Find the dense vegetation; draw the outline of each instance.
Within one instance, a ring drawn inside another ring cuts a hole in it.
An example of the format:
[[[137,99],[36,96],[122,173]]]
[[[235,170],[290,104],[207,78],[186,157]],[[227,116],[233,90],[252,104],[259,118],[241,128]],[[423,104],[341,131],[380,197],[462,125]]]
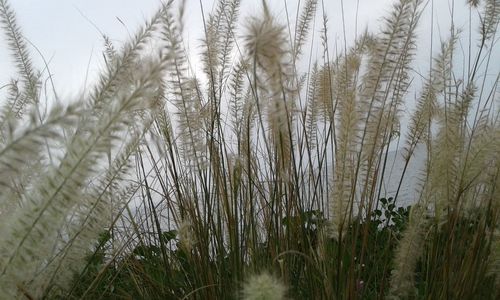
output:
[[[193,73],[183,43],[182,3],[166,2],[136,34],[119,48],[103,35],[105,66],[94,86],[71,101],[59,98],[50,85],[51,77],[33,65],[30,47],[7,0],[0,0],[0,21],[18,73],[3,88],[6,95],[0,106],[0,299],[379,299],[498,299],[500,293],[500,129],[498,103],[498,63],[495,56],[500,9],[499,0],[466,1],[471,14],[480,14],[477,34],[470,33],[469,45],[462,45],[460,31],[451,24],[448,37],[429,60],[428,74],[417,74],[413,61],[418,50],[416,31],[426,4],[421,0],[396,0],[378,32],[365,31],[350,47],[330,49],[327,17],[323,10],[320,41],[308,37],[322,1],[306,0],[298,12],[296,25],[275,18],[263,0],[261,13],[238,26],[240,0],[219,0],[213,13],[206,15],[201,57],[204,69]],[[388,154],[395,141],[404,160],[404,170],[397,184],[401,187],[406,170],[418,146],[426,150],[426,161],[417,188],[419,197],[411,207],[400,207],[400,188],[391,196],[382,191]],[[301,66],[313,57],[304,54],[311,45],[321,45],[322,59],[301,71]],[[457,45],[468,49],[462,63],[457,63]],[[416,102],[410,115],[402,112],[405,103]],[[402,119],[408,120],[408,130],[400,129]],[[143,49],[155,45],[157,52]],[[408,91],[418,89],[416,98]]]

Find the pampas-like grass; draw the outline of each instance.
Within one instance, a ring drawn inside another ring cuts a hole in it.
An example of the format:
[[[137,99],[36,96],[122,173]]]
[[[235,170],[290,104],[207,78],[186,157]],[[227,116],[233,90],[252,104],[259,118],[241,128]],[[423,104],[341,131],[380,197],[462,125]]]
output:
[[[121,135],[127,133],[133,112],[151,107],[158,92],[164,67],[165,57],[161,56],[144,65],[143,71],[137,69],[131,82],[122,82],[132,61],[136,60],[142,43],[149,38],[159,17],[163,14],[163,9],[144,30],[139,32],[136,39],[113,61],[108,74],[102,77],[100,82],[91,95],[88,104],[78,103],[66,108],[57,103],[45,118],[41,115],[38,97],[38,80],[31,62],[24,38],[15,22],[15,17],[7,2],[2,1],[0,14],[18,66],[18,71],[24,78],[21,102],[9,101],[10,108],[3,115],[2,136],[1,165],[3,192],[1,196],[2,232],[0,239],[1,254],[0,259],[0,288],[2,296],[15,298],[23,296],[31,298],[46,295],[57,278],[60,287],[67,287],[72,276],[71,270],[78,270],[90,242],[95,240],[105,225],[111,198],[103,201],[98,195],[109,189],[120,169],[114,169],[91,194],[86,187],[92,177],[101,170],[100,164]],[[49,142],[64,145],[62,157],[56,161],[44,162],[43,146],[49,146]],[[32,162],[42,160],[39,171],[27,181],[23,176]],[[141,134],[134,140],[135,146],[116,160],[119,165],[125,165],[136,148]],[[29,125],[24,129],[20,125],[24,106],[31,110],[28,116]],[[76,253],[69,251],[78,244]]]
[[[11,79],[0,114],[0,298],[169,299],[226,299],[237,295],[247,299],[283,299],[288,295],[301,299],[444,298],[492,297],[483,291],[498,286],[499,150],[497,95],[498,75],[492,80],[498,14],[497,1],[468,1],[468,8],[481,14],[477,51],[471,51],[467,70],[460,79],[455,61],[461,33],[453,27],[435,58],[430,58],[428,73],[419,87],[413,59],[417,50],[417,27],[426,5],[422,0],[400,0],[395,2],[379,30],[367,30],[350,46],[330,48],[328,24],[324,3],[310,0],[297,7],[295,25],[286,6],[286,24],[262,0],[262,11],[239,26],[240,0],[218,0],[210,14],[200,2],[205,34],[200,47],[201,72],[192,69],[183,40],[184,1],[175,15],[173,1],[168,1],[120,48],[103,35],[105,67],[94,87],[82,94],[74,104],[64,106],[58,101],[46,108],[42,73],[37,71],[29,56],[29,47],[6,0],[0,0],[0,18],[20,79]],[[413,209],[398,206],[409,201],[402,185],[411,161],[421,148],[427,150]],[[394,166],[389,166],[389,150],[402,144],[403,169],[395,191],[384,188]],[[305,49],[315,49],[314,22],[318,8],[323,9],[320,61]],[[409,117],[402,113],[416,87],[416,106]],[[147,46],[159,47],[145,56],[143,49]],[[303,71],[303,54],[310,65]],[[400,128],[409,119],[408,131]]]
[[[354,200],[353,193],[356,189],[356,176],[355,172],[356,160],[355,153],[359,150],[356,141],[360,124],[360,119],[359,112],[357,108],[358,104],[356,86],[356,81],[359,74],[359,68],[360,52],[364,47],[361,45],[357,45],[346,57],[342,59],[334,78],[335,84],[338,88],[334,93],[334,97],[333,102],[338,103],[337,138],[335,164],[333,179],[333,198],[330,202],[332,215],[331,219],[333,224],[333,235],[338,239],[342,237],[346,231],[350,216],[352,216],[351,206]]]
[[[285,27],[274,20],[265,1],[263,1],[263,11],[262,16],[253,18],[247,25],[247,33],[244,38],[244,43],[247,55],[253,66],[253,90],[262,131],[266,130],[263,125],[262,114],[266,114],[267,118],[266,123],[269,127],[272,144],[272,148],[268,148],[269,155],[273,155],[276,162],[276,168],[288,177],[290,172],[287,168],[288,162],[292,158],[291,147],[293,140],[291,127],[293,123],[294,98],[290,87],[292,78],[288,75],[290,64],[290,53],[286,47],[287,41],[285,31]]]
[[[296,25],[292,54],[295,61],[302,52],[302,48],[306,41],[307,35],[310,30],[311,23],[315,16],[318,2],[317,0],[307,0],[304,4],[300,17]]]
[[[95,169],[95,163],[99,161],[99,155],[103,155],[109,146],[112,135],[119,133],[128,123],[128,113],[145,105],[143,96],[149,96],[143,93],[150,88],[151,81],[156,79],[161,69],[157,67],[158,71],[148,74],[138,82],[138,86],[132,92],[121,95],[103,115],[102,119],[96,124],[96,129],[92,130],[89,136],[82,134],[73,138],[68,146],[68,152],[57,167],[49,171],[46,178],[42,179],[38,185],[22,199],[24,205],[5,219],[5,227],[9,226],[8,230],[3,230],[2,246],[7,248],[3,248],[1,276],[22,285],[38,267],[34,262],[42,262],[45,256],[50,255],[49,241],[55,238],[55,234],[68,214],[78,203],[80,197],[85,198],[78,193],[89,176]],[[7,292],[13,285],[3,287]],[[8,294],[15,295],[12,289]],[[25,264],[31,260],[30,266]]]
[[[393,131],[397,126],[398,115],[402,105],[404,97],[409,85],[408,73],[415,51],[415,41],[416,37],[415,30],[421,15],[421,1],[396,1],[390,15],[385,21],[385,29],[380,37],[376,37],[369,48],[369,59],[366,72],[363,78],[363,89],[361,93],[360,109],[362,113],[363,124],[361,128],[360,141],[360,155],[358,159],[356,170],[356,181],[362,186],[361,193],[360,206],[372,207],[376,193],[377,182],[379,181],[378,172],[382,152],[391,140]]]
[[[420,199],[420,213],[411,220],[398,247],[394,261],[396,265],[391,278],[391,297],[402,298],[415,296],[415,271],[424,240],[422,236],[431,232],[433,227],[439,230],[453,230],[459,223],[462,218],[477,218],[476,213],[481,206],[492,207],[494,196],[487,191],[494,190],[496,174],[498,173],[498,150],[495,142],[496,130],[489,126],[497,127],[496,121],[488,122],[490,110],[488,100],[477,108],[476,117],[469,126],[472,104],[477,99],[476,70],[471,71],[464,86],[459,88],[453,80],[453,57],[457,36],[451,29],[452,36],[448,41],[442,44],[440,53],[435,60],[428,83],[424,87],[424,93],[417,105],[417,110],[413,116],[405,154],[408,159],[411,155],[416,141],[421,140],[426,143],[430,152]],[[452,250],[453,237],[441,246]],[[433,120],[437,120],[439,128],[437,132],[432,130]],[[451,291],[437,290],[434,295],[443,295]],[[464,293],[461,287],[456,287],[455,296]],[[450,261],[453,253],[446,253],[443,259]],[[491,223],[483,220],[495,229],[498,225],[497,221]],[[498,210],[494,208],[488,212],[496,216]],[[483,33],[481,44],[486,40]],[[476,241],[481,239],[479,232]],[[446,275],[448,281],[452,275]],[[460,272],[471,272],[466,269]],[[482,55],[480,50],[478,56]]]
[[[484,10],[483,14],[484,18],[481,20],[480,29],[480,34],[481,32],[483,42],[490,40],[495,34],[497,30],[500,19],[500,1],[496,0],[485,0],[484,6]]]
[[[10,7],[9,3],[5,0],[1,0],[0,3],[0,16],[2,27],[7,37],[9,48],[16,63],[17,70],[22,79],[23,86],[21,91],[12,108],[14,108],[14,116],[20,116],[28,103],[34,104],[38,104],[38,92],[40,87],[39,76],[33,66],[26,41],[17,22],[14,11]]]
[[[394,260],[395,264],[394,269],[391,274],[391,284],[387,299],[406,299],[415,297],[416,293],[415,288],[416,290],[414,279],[416,266],[421,254],[423,250],[423,243],[425,231],[425,211],[423,211],[422,207],[414,207],[411,212],[410,222],[403,237],[399,242],[398,248],[395,254]]]

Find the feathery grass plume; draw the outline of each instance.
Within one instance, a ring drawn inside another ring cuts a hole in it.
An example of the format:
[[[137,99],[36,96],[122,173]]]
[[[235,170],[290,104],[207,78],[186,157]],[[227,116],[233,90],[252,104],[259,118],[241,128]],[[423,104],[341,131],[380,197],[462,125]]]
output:
[[[334,64],[328,62],[319,67],[315,64],[312,69],[309,80],[307,97],[306,102],[305,113],[306,134],[309,145],[313,150],[316,146],[319,131],[318,127],[318,122],[325,122],[329,121],[334,125],[334,111],[337,105],[338,97],[335,97],[337,89],[333,87],[336,85],[335,79]]]
[[[23,85],[21,89],[20,96],[17,100],[12,108],[15,116],[22,115],[24,108],[28,104],[38,105],[39,100],[38,92],[39,94],[40,76],[33,67],[26,41],[17,22],[14,12],[6,0],[0,0],[0,23],[2,24],[2,28],[7,37],[8,44],[13,57],[16,63],[17,71],[22,78]],[[39,114],[37,117],[42,118]]]
[[[115,48],[111,40],[107,35],[103,35],[104,46],[105,48],[103,56],[105,60],[106,65],[108,68],[116,64],[116,61],[119,55],[118,51]]]
[[[191,166],[205,165],[207,159],[205,149],[205,131],[208,112],[206,106],[202,103],[198,93],[199,89],[199,85],[196,78],[182,78],[184,75],[177,74],[179,81],[175,84],[179,84],[178,92],[175,93],[175,105],[177,110],[178,134],[181,140],[180,149],[184,159],[189,162]]]
[[[70,297],[74,286],[71,284],[78,284],[79,281],[74,279],[83,277],[89,265],[85,263],[85,258],[89,256],[89,251],[95,251],[89,245],[96,245],[104,230],[107,235],[113,226],[115,226],[118,219],[124,208],[136,193],[138,189],[138,185],[134,183],[126,184],[122,183],[119,188],[114,189],[111,195],[108,189],[96,190],[102,187],[102,183],[92,191],[84,196],[88,196],[86,205],[81,205],[71,217],[64,228],[69,239],[60,241],[57,248],[58,252],[53,255],[47,264],[39,271],[32,284],[33,285],[37,284],[44,288],[44,294],[49,296]],[[116,184],[121,179],[114,179],[113,183],[107,183],[106,185]],[[112,257],[117,254],[110,250],[107,254]],[[112,247],[119,248],[116,242]]]
[[[137,190],[137,184],[128,184],[126,178],[132,167],[131,155],[135,153],[147,130],[153,122],[147,121],[144,128],[139,127],[126,142],[126,144],[114,159],[111,165],[104,175],[92,180],[97,183],[85,188],[82,201],[74,208],[71,216],[61,228],[61,231],[66,238],[56,240],[53,249],[54,254],[40,272],[33,285],[40,281],[39,285],[45,287],[44,290],[49,291],[49,287],[56,283],[61,290],[67,288],[74,274],[80,274],[85,265],[82,264],[89,249],[89,245],[95,244],[104,228],[110,228],[113,224],[111,218],[119,214],[113,210],[122,209]]]
[[[115,97],[119,88],[119,84],[123,78],[128,76],[135,71],[133,68],[135,66],[141,51],[146,43],[151,40],[153,33],[157,30],[170,7],[173,0],[169,0],[166,4],[163,4],[159,10],[152,16],[148,22],[136,32],[132,39],[124,44],[119,56],[108,62],[108,66],[105,71],[99,74],[99,79],[96,84],[92,89],[90,93],[90,106],[98,113],[110,104],[109,102]],[[162,54],[162,56],[168,56],[168,54]]]
[[[218,58],[220,51],[219,47],[221,46],[219,36],[220,38],[219,32],[221,29],[224,16],[224,11],[226,8],[226,0],[221,0],[217,1],[215,13],[209,15],[208,20],[205,25],[204,53],[203,54],[204,71],[210,81],[216,81],[218,80],[214,77],[218,74],[214,74],[218,68],[219,64],[219,60]],[[214,85],[218,82],[211,82],[212,85]]]
[[[293,46],[292,55],[294,60],[298,59],[302,51],[302,48],[306,40],[309,31],[311,27],[311,23],[315,16],[316,12],[317,4],[318,0],[307,0],[304,4],[303,9],[302,7],[302,12],[298,21],[295,28],[295,34]]]
[[[480,126],[476,132],[469,133],[470,138],[466,147],[465,155],[461,158],[463,162],[461,171],[462,173],[461,192],[465,201],[461,201],[466,213],[470,215],[485,205],[489,206],[488,210],[491,215],[491,220],[497,220],[500,215],[500,202],[499,193],[500,179],[499,175],[500,169],[500,130],[498,122],[489,120]]]
[[[230,180],[223,179],[230,174],[230,155],[227,151],[228,144],[226,135],[227,131],[223,128],[227,124],[224,118],[230,117],[232,122],[231,128],[238,140],[241,136],[243,109],[242,92],[244,87],[243,76],[247,71],[245,62],[241,60],[233,70],[233,76],[229,73],[232,68],[233,60],[239,59],[234,56],[233,49],[235,42],[235,33],[236,23],[239,14],[240,0],[222,0],[217,2],[216,13],[210,14],[209,19],[205,26],[205,51],[202,55],[205,64],[204,69],[209,81],[205,93],[207,102],[204,109],[206,113],[207,151],[210,157],[210,177],[214,179],[214,190],[217,195],[219,208],[216,209],[224,215],[218,221],[218,226],[227,226],[227,230],[232,230],[233,226],[229,224],[234,218],[234,211],[232,203],[233,194],[228,191],[228,187],[232,184]],[[231,98],[225,103],[224,92],[227,88],[228,80]],[[222,249],[222,235],[217,242],[219,249]],[[232,239],[232,234],[228,239]]]
[[[443,115],[441,114],[442,108],[438,101],[439,96],[445,97],[452,74],[452,60],[458,36],[456,33],[452,33],[452,35],[445,41],[441,43],[440,51],[436,57],[433,60],[432,70],[430,72],[430,82],[424,86],[424,90],[423,95],[429,93],[430,100],[434,102],[433,119],[439,120],[443,120]],[[426,120],[419,116],[425,107],[424,105],[420,111],[420,100],[417,106],[417,111],[412,116],[409,134],[407,138],[407,143],[408,151],[405,150],[406,161],[408,161],[412,146],[408,146],[408,143],[414,143],[413,139],[416,138],[419,126],[412,127],[416,119],[421,120],[419,123],[424,122],[431,126],[432,124],[427,122],[431,122],[434,120]],[[426,173],[430,176],[431,164],[430,160],[426,169]],[[422,129],[421,133],[424,134],[423,130],[428,128],[429,134],[431,127]],[[431,143],[427,146],[433,148],[433,143]],[[431,139],[431,135],[426,138]],[[431,160],[434,156],[430,156]]]
[[[405,173],[413,154],[420,143],[425,143],[429,144],[431,140],[431,130],[432,122],[439,118],[439,108],[438,97],[444,95],[446,87],[451,75],[451,62],[457,37],[457,35],[452,35],[449,39],[441,44],[441,50],[436,56],[432,58],[433,62],[433,67],[429,72],[428,78],[425,80],[423,88],[415,109],[410,118],[409,130],[407,133],[405,145],[402,154],[405,161],[403,172],[403,176],[401,176],[395,198],[399,195],[400,188],[401,188]]]
[[[480,2],[480,0],[467,0],[467,3],[472,7],[478,8],[477,7],[479,6]]]
[[[462,160],[467,156],[466,141],[466,133],[463,126],[466,122],[470,103],[473,99],[474,87],[470,84],[458,98],[457,102],[448,104],[448,112],[440,119],[441,128],[436,137],[436,141],[433,146],[432,161],[432,166],[428,171],[430,184],[434,192],[435,206],[435,212],[438,220],[443,220],[446,216],[446,212],[448,208],[458,209],[457,205],[463,201],[465,196],[462,184],[469,184],[464,177],[463,167],[469,163]]]
[[[183,219],[178,226],[178,231],[179,242],[181,246],[188,253],[190,253],[196,243],[196,236],[193,230],[193,226],[192,222],[188,219]]]
[[[484,11],[482,15],[483,17],[481,23],[480,31],[482,38],[482,43],[494,37],[496,33],[500,19],[500,0],[485,0],[484,7]]]
[[[403,149],[403,156],[406,161],[410,160],[418,144],[422,142],[426,142],[429,137],[428,133],[430,129],[431,123],[434,117],[437,105],[437,99],[435,87],[432,84],[432,80],[430,77],[424,84],[423,90],[417,102],[415,110],[412,114],[410,120],[409,130],[406,136],[406,143]]]
[[[415,50],[415,29],[421,14],[421,0],[402,0],[395,3],[389,16],[385,19],[385,23],[381,34],[377,36],[368,43],[368,56],[366,64],[366,71],[362,78],[362,88],[360,92],[360,100],[359,104],[360,116],[363,122],[358,142],[360,150],[355,170],[355,187],[359,187],[359,192],[354,188],[350,196],[353,200],[359,193],[358,214],[363,213],[363,208],[370,209],[375,201],[377,183],[382,180],[382,176],[378,171],[382,155],[394,135],[394,129],[399,126],[397,122],[399,112],[409,85],[409,74]]]
[[[279,77],[282,70],[283,59],[287,51],[285,47],[286,41],[286,36],[284,30],[284,26],[277,23],[270,12],[265,1],[263,1],[263,12],[261,17],[252,17],[246,27],[246,33],[244,37],[244,42],[247,55],[255,65],[264,70],[269,79],[275,79],[272,84],[279,84]]]
[[[214,14],[210,14],[206,26],[205,39],[204,41],[205,47],[203,55],[205,73],[208,77],[212,88],[219,87],[217,93],[220,98],[222,85],[226,78],[226,73],[229,69],[231,54],[234,43],[234,32],[239,12],[241,0],[218,0]]]
[[[432,73],[433,72],[435,73],[434,80],[434,85],[438,87],[439,92],[445,93],[448,85],[451,80],[452,74],[452,63],[453,56],[458,39],[458,32],[452,32],[451,35],[447,41],[441,43],[441,50],[439,56],[434,61]]]
[[[289,52],[286,46],[286,40],[285,27],[279,24],[271,14],[265,1],[263,1],[263,15],[259,17],[253,17],[247,25],[246,35],[244,37],[244,43],[247,57],[253,64],[253,84],[259,118],[265,113],[260,109],[264,107],[267,118],[267,124],[271,133],[271,137],[273,148],[267,151],[275,151],[275,156],[278,160],[276,165],[279,170],[285,171],[290,160],[292,137],[291,126],[293,122],[292,111],[294,107],[293,98],[290,92],[291,77],[287,73],[289,65]],[[263,120],[259,119],[260,124],[263,126]]]
[[[319,69],[319,73],[317,77],[317,89],[316,100],[315,102],[325,121],[328,120],[331,122],[333,122],[334,115],[338,102],[341,98],[337,96],[335,85],[336,71],[339,71],[338,66],[329,62],[327,62]],[[349,67],[356,69],[357,60],[352,60],[351,63],[355,63]]]
[[[5,193],[9,193],[9,189],[16,189],[12,185],[25,170],[25,166],[31,161],[39,161],[44,159],[41,149],[46,141],[56,142],[57,140],[62,141],[61,129],[67,127],[71,127],[76,123],[78,115],[80,112],[78,108],[74,106],[66,108],[56,105],[50,112],[46,119],[41,123],[39,122],[35,112],[30,112],[30,122],[26,128],[22,128],[18,125],[10,125],[10,130],[5,137],[6,139],[0,150],[0,186],[2,186],[0,193],[0,206],[11,204],[19,205],[23,203],[12,203],[12,199],[5,198]],[[6,213],[4,209],[0,209],[0,214]]]
[[[210,114],[201,97],[200,89],[197,78],[188,75],[188,66],[186,54],[183,48],[182,32],[179,32],[180,25],[175,23],[174,18],[168,9],[162,19],[162,39],[166,45],[166,49],[169,54],[169,63],[167,71],[168,78],[166,84],[168,92],[167,96],[171,97],[175,100],[172,101],[176,108],[176,113],[178,125],[177,130],[181,143],[178,145],[184,158],[191,166],[206,165],[206,159],[205,126],[210,122],[206,119]]]
[[[230,92],[229,108],[231,117],[231,128],[234,133],[236,137],[237,141],[241,141],[241,135],[244,128],[243,117],[244,113],[245,99],[245,76],[248,70],[248,64],[245,60],[240,60],[235,67],[231,75],[229,84]]]
[[[319,73],[317,64],[314,64],[310,76],[310,81],[308,89],[306,103],[304,111],[305,116],[303,117],[305,120],[305,133],[307,137],[308,143],[312,150],[316,147],[317,134],[317,121],[319,113],[318,103],[319,86],[318,88],[319,82],[318,78],[320,74]]]
[[[495,190],[495,175],[500,167],[499,161],[500,149],[499,151],[500,144],[496,141],[498,138],[498,124],[486,120],[490,118],[484,117],[485,121],[480,121],[470,129],[466,130],[467,137],[465,142],[463,154],[462,153],[460,168],[461,176],[459,184],[460,200],[459,207],[463,208],[466,215],[472,214],[482,207],[486,203],[492,202],[490,190]],[[495,204],[492,203],[491,211],[495,212]],[[463,127],[466,128],[467,120],[463,120]]]
[[[409,128],[406,139],[406,143],[403,154],[404,158],[408,161],[412,155],[417,144],[429,138],[427,135],[429,131],[433,119],[437,117],[439,112],[438,96],[445,92],[446,85],[451,75],[451,59],[454,51],[454,47],[457,39],[457,35],[452,35],[449,39],[441,44],[441,51],[433,59],[433,68],[429,71],[429,75],[425,82],[415,110],[411,116]]]
[[[66,154],[57,166],[51,168],[32,190],[25,193],[22,200],[25,204],[5,219],[6,225],[1,238],[2,255],[0,259],[0,277],[4,283],[1,287],[6,294],[14,296],[18,293],[17,288],[25,289],[37,269],[44,264],[44,259],[51,254],[50,241],[56,238],[58,230],[71,210],[77,206],[82,196],[82,188],[96,168],[96,164],[109,150],[110,142],[117,139],[119,134],[129,126],[129,113],[148,106],[148,102],[144,98],[162,73],[163,63],[159,62],[149,70],[150,73],[144,74],[133,90],[120,92],[118,96],[103,113],[103,118],[95,122],[95,127],[86,134],[82,133],[72,137],[68,145]],[[34,291],[38,294],[42,291]]]
[[[252,145],[253,140],[252,139],[253,135],[254,127],[256,123],[258,109],[252,96],[251,88],[249,86],[243,96],[242,120],[241,125],[241,135],[238,141],[238,154],[245,158],[247,162],[247,172],[252,172],[250,165],[254,165],[257,161],[252,160],[252,156],[253,152]]]
[[[416,105],[415,111],[411,114],[405,144],[402,148],[402,156],[404,160],[404,164],[401,177],[400,178],[394,199],[397,200],[410,161],[412,158],[419,145],[424,144],[430,145],[431,135],[431,129],[432,123],[435,118],[438,105],[437,100],[438,89],[435,85],[432,71],[431,71],[428,79],[426,79],[419,98]]]
[[[422,253],[424,244],[424,230],[426,226],[424,205],[417,205],[412,208],[408,227],[404,232],[402,239],[400,240],[393,260],[394,262],[394,268],[391,273],[390,287],[387,299],[412,299],[415,295],[415,270],[418,261]]]
[[[9,128],[12,128],[12,124],[9,124],[9,122],[13,122],[13,119],[19,119],[22,117],[23,109],[20,105],[23,105],[20,100],[21,96],[19,89],[19,84],[17,80],[11,80],[8,86],[7,95],[5,102],[2,106],[0,110],[0,143],[5,143],[5,137],[8,133]]]
[[[360,68],[361,51],[363,50],[363,39],[352,48],[346,56],[341,58],[333,80],[336,88],[334,91],[333,102],[337,103],[337,134],[336,138],[337,148],[335,154],[335,167],[333,171],[333,191],[330,203],[331,218],[333,226],[333,236],[338,239],[343,237],[348,226],[346,222],[350,219],[349,214],[351,204],[354,198],[352,194],[354,190],[355,182],[355,171],[356,159],[355,154],[359,149],[356,141],[360,127],[360,118],[358,108],[356,81],[359,74]]]
[[[14,297],[16,291],[15,279],[4,274],[9,263],[7,256],[12,250],[12,245],[7,242],[22,239],[22,235],[15,235],[21,224],[26,224],[30,220],[15,218],[33,204],[25,196],[34,190],[33,185],[40,181],[40,177],[26,181],[21,176],[27,172],[25,167],[33,160],[39,160],[41,156],[37,151],[46,140],[55,141],[62,138],[61,133],[61,127],[72,126],[76,123],[79,111],[73,107],[64,109],[58,105],[51,110],[46,120],[40,124],[34,112],[31,116],[31,122],[26,128],[12,132],[1,150],[1,173],[7,176],[7,178],[2,177],[3,192],[0,197],[0,226],[1,230],[0,239],[0,270],[0,293]],[[28,253],[28,257],[23,261],[16,272],[29,272],[31,266],[40,261],[33,260],[34,253]],[[11,192],[15,188],[16,180],[25,185],[21,193]],[[37,174],[36,169],[28,171]],[[30,278],[21,276],[22,280]]]
[[[281,300],[285,299],[286,292],[286,288],[277,278],[265,272],[258,275],[254,275],[249,278],[243,287],[242,294],[244,300]]]
[[[31,111],[36,112],[36,117],[40,123],[44,117],[41,112],[43,109],[40,104],[39,98],[41,93],[42,73],[33,67],[27,40],[23,35],[17,22],[16,17],[7,0],[2,0],[0,3],[0,23],[2,30],[6,36],[8,46],[11,56],[14,60],[17,73],[21,80],[14,79],[15,84],[9,90],[9,97],[2,107],[2,111],[0,115],[0,140],[4,139],[5,130],[10,130],[4,126],[13,126],[16,121],[11,119],[16,119],[20,120],[26,111]],[[46,150],[50,151],[48,141],[45,141]],[[34,170],[36,160],[31,163]],[[52,153],[49,152],[49,158]]]

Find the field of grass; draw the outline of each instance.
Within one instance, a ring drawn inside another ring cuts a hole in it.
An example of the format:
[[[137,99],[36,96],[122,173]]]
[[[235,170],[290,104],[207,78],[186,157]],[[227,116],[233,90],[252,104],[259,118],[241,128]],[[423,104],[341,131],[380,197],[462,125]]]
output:
[[[103,35],[105,66],[91,89],[72,100],[56,98],[47,72],[32,63],[32,49],[7,0],[0,0],[0,22],[4,36],[2,44],[9,48],[17,70],[8,84],[0,83],[6,96],[0,102],[0,299],[500,299],[500,145],[498,44],[500,0],[457,1],[479,19],[478,25],[463,29],[451,25],[440,45],[434,45],[424,74],[417,72],[414,61],[419,49],[417,33],[423,12],[430,9],[430,0],[395,0],[377,29],[358,34],[353,45],[333,48],[322,0],[304,0],[297,12],[297,24],[276,17],[263,0],[255,17],[240,21],[240,0],[218,0],[213,12],[204,14],[204,38],[199,56],[204,68],[193,73],[183,39],[183,1],[166,2],[126,43],[116,45]],[[400,190],[407,168],[417,148],[427,150],[425,163],[414,187],[419,196],[410,207],[402,207]],[[389,154],[396,143],[403,158],[403,171],[393,196],[382,191]],[[322,59],[311,61],[310,45],[319,46]],[[310,37],[314,21],[323,28],[315,39]]]

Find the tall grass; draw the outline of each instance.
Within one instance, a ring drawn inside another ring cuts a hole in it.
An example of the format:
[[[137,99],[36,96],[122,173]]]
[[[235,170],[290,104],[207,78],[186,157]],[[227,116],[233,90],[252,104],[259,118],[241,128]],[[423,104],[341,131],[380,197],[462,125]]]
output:
[[[456,65],[461,36],[452,23],[449,36],[429,61],[430,68],[419,84],[413,61],[418,50],[417,27],[428,2],[417,0],[396,0],[377,32],[364,32],[344,51],[330,49],[327,16],[323,10],[321,41],[308,37],[322,2],[304,0],[295,25],[275,17],[264,0],[261,13],[238,25],[240,0],[220,0],[211,14],[203,12],[202,71],[192,73],[183,40],[183,2],[178,11],[170,0],[119,50],[105,36],[105,67],[93,88],[70,103],[41,101],[46,76],[32,65],[29,46],[7,1],[0,0],[2,26],[18,72],[10,84],[0,112],[0,299],[279,299],[408,298],[495,299],[500,297],[500,126],[498,116],[498,77],[495,59],[500,4],[497,0],[468,1],[469,9],[481,17],[476,41],[470,40],[467,66]],[[426,149],[426,164],[418,181],[418,198],[411,208],[399,207],[404,176],[417,149]],[[404,164],[395,194],[386,194],[384,188],[389,151],[397,141]],[[303,70],[301,61],[312,61],[305,48],[320,42],[324,57]],[[415,108],[411,114],[403,114],[403,108],[413,100]],[[145,45],[157,47],[157,52],[143,51]],[[408,129],[400,129],[401,120],[408,120]],[[414,98],[409,91],[420,89]]]

